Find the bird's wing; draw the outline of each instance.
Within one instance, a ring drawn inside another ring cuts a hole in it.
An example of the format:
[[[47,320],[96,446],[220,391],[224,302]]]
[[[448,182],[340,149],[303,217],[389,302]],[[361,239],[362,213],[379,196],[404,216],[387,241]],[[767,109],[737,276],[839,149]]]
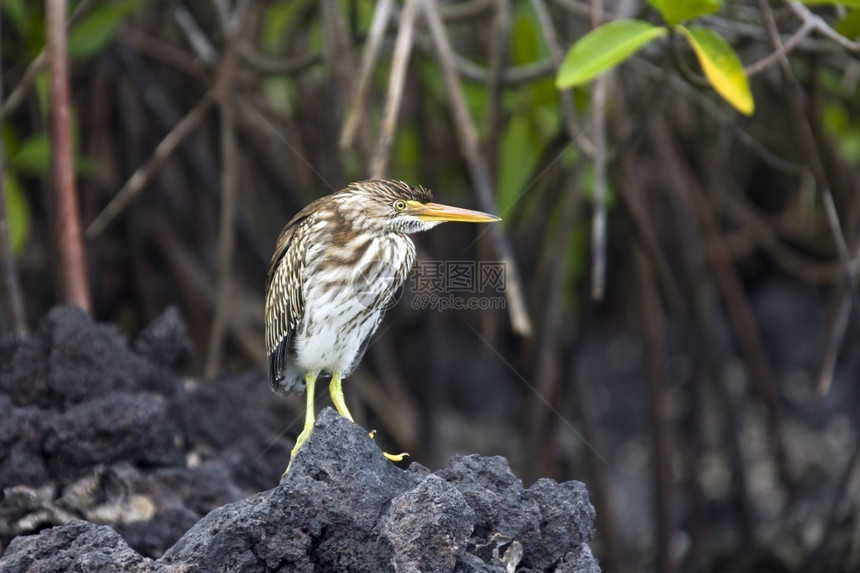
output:
[[[304,300],[302,290],[302,277],[306,264],[309,220],[308,215],[303,211],[287,224],[280,234],[267,276],[265,317],[266,327],[266,346],[269,381],[273,389],[277,389],[287,367],[288,356],[294,335],[304,312]]]

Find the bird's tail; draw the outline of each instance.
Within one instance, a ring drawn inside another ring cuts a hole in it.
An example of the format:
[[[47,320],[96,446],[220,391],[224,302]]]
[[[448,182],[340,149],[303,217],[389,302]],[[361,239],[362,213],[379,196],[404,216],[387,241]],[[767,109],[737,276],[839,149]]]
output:
[[[279,369],[277,362],[270,355],[268,377],[271,388],[276,393],[285,395],[292,394],[301,395],[305,390],[306,385],[304,378],[304,373],[289,362]]]

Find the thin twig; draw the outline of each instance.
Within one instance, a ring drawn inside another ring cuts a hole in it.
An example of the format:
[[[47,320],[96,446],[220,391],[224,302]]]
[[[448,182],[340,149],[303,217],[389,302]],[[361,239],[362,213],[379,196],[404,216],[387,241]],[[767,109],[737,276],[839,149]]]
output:
[[[394,0],[380,0],[376,6],[361,64],[357,85],[341,132],[340,143],[341,150],[351,148],[358,127],[365,115],[364,109],[372,78],[378,60],[386,30],[394,4]]]
[[[593,117],[592,121],[594,149],[594,166],[595,174],[593,194],[592,243],[592,280],[591,295],[594,300],[603,300],[605,290],[607,231],[606,178],[606,170],[607,166],[606,155],[605,123],[604,108],[606,99],[607,77],[603,76],[595,81],[593,104]]]
[[[592,12],[590,3],[588,2],[573,0],[555,0],[554,3],[559,6],[575,15],[588,18]]]
[[[50,74],[50,88],[51,130],[53,146],[53,165],[57,212],[57,243],[60,260],[60,269],[65,300],[82,308],[87,312],[91,312],[86,266],[86,259],[80,225],[70,123],[69,83],[66,44],[66,0],[47,0],[48,47]]]
[[[205,377],[212,377],[216,375],[221,364],[223,341],[230,311],[232,263],[235,246],[235,227],[239,182],[239,166],[233,105],[229,97],[223,97],[220,102],[222,157],[222,199],[219,229],[218,271],[213,318],[204,373]]]
[[[860,52],[860,42],[851,41],[828,25],[826,21],[812,12],[805,6],[801,3],[796,1],[790,1],[786,3],[792,11],[806,23],[810,23],[814,26],[816,30],[829,39],[835,42],[847,50],[854,52]]]
[[[21,287],[12,249],[11,242],[5,189],[2,175],[5,171],[5,151],[2,141],[0,141],[0,268],[2,268],[3,281],[8,307],[14,330],[17,334],[22,336],[26,334],[28,330],[25,317],[24,305],[21,293]],[[2,103],[3,91],[2,73],[0,76],[0,103]],[[2,28],[0,28],[0,46],[2,46]]]
[[[564,124],[569,137],[576,142],[581,151],[591,158],[595,153],[595,144],[590,141],[579,124],[575,111],[571,89],[561,90],[562,112],[564,119]],[[562,63],[564,56],[553,24],[544,0],[532,0],[532,5],[543,33],[544,38],[548,46],[554,70],[558,70]]]
[[[231,10],[231,5],[240,3],[233,0],[210,0],[210,3],[218,17],[218,23],[223,31],[225,31],[225,36],[229,36],[229,32],[227,32],[231,22],[235,22],[234,18],[238,10]]]
[[[719,374],[726,354],[725,343],[715,332],[721,332],[723,319],[718,313],[713,284],[713,273],[707,273],[708,240],[702,234],[706,232],[692,210],[694,205],[676,185],[668,197],[673,206],[674,228],[684,260],[684,272],[691,280],[686,286],[685,299],[693,310],[695,329],[691,342],[693,350],[692,361],[696,365],[691,391],[695,396],[688,417],[695,426],[692,433],[691,458],[684,463],[691,470],[688,482],[691,490],[689,526],[690,549],[687,567],[697,571],[696,565],[701,562],[702,547],[709,536],[709,521],[703,507],[701,480],[704,468],[695,462],[701,458],[702,420],[703,416],[698,411],[703,404],[705,386],[713,387],[717,399],[722,402],[723,413],[717,415],[726,419],[721,425],[727,439],[733,497],[730,503],[736,508],[734,517],[738,522],[742,547],[747,549],[756,546],[748,484],[747,471],[741,448],[741,425],[739,421],[740,402],[728,391]]]
[[[547,269],[546,287],[543,293],[542,316],[539,338],[536,342],[537,350],[535,376],[535,393],[531,398],[529,406],[529,449],[539,462],[530,468],[527,476],[530,480],[557,475],[558,471],[555,449],[556,442],[554,428],[554,419],[544,402],[561,403],[562,385],[561,365],[558,357],[563,352],[562,341],[572,328],[565,323],[567,315],[564,311],[566,268],[564,263],[576,226],[572,223],[577,220],[581,205],[582,193],[577,189],[584,161],[579,160],[569,176],[557,203],[561,207],[555,219],[559,230],[553,234],[552,246],[546,250],[546,264],[541,266]]]
[[[159,171],[163,163],[175,150],[179,144],[197,128],[212,107],[217,102],[215,87],[209,89],[195,106],[160,142],[147,162],[136,170],[114,197],[92,222],[86,230],[86,237],[91,240],[99,236],[102,232],[146,186],[154,175]]]
[[[801,27],[777,50],[767,56],[745,68],[747,76],[753,76],[762,72],[778,61],[794,49],[815,27],[811,21],[805,21]]]
[[[817,372],[815,387],[817,398],[822,399],[828,394],[832,384],[839,352],[843,342],[851,314],[850,308],[851,300],[843,288],[835,289],[828,320],[828,324],[824,338],[822,355]]]
[[[637,173],[640,167],[635,160],[635,149],[630,146],[619,146],[618,168],[612,169],[610,175],[620,198],[636,230],[640,247],[647,254],[662,288],[665,300],[671,312],[681,314],[684,310],[684,302],[681,289],[673,274],[665,253],[661,247],[655,222],[649,214],[646,202],[647,195],[644,183]],[[623,138],[622,134],[631,130],[636,121],[626,110],[630,107],[625,101],[617,105],[617,112],[609,116],[612,122],[615,139],[619,140]],[[624,98],[624,91],[620,90],[619,98]]]
[[[741,231],[771,256],[776,263],[786,271],[808,282],[822,284],[832,284],[842,280],[841,268],[837,262],[829,261],[820,261],[805,257],[786,246],[779,236],[755,210],[744,197],[740,190],[729,193],[724,193],[720,198],[727,214],[737,222]],[[736,185],[731,178],[727,177],[724,169],[714,166],[712,170],[714,179],[722,189],[732,189]]]
[[[151,237],[158,248],[160,257],[165,261],[179,288],[179,295],[185,301],[184,308],[191,309],[194,317],[193,309],[204,309],[199,312],[197,321],[203,329],[208,316],[205,311],[215,305],[215,290],[210,272],[201,264],[198,255],[192,252],[178,235],[175,226],[168,223],[162,213],[158,212],[151,218]],[[258,335],[263,325],[249,326],[247,318],[234,312],[227,316],[227,332],[246,356],[256,363],[263,363],[266,356]],[[235,299],[254,309],[246,314],[256,318],[263,316],[263,302],[258,291],[238,292]]]
[[[836,209],[828,178],[815,139],[814,132],[801,100],[800,86],[794,76],[784,50],[774,17],[766,0],[759,0],[759,7],[771,42],[778,56],[783,79],[788,88],[786,93],[794,120],[793,124],[798,133],[801,145],[816,182],[816,188],[823,206],[826,219],[842,268],[847,291],[851,297],[854,317],[860,324],[860,297],[857,280],[851,269],[851,261],[841,223]],[[804,7],[795,7],[796,2],[790,2],[796,13],[809,14],[809,21],[817,22],[821,19],[812,14]]]
[[[606,132],[604,109],[606,108],[609,74],[603,74],[595,80],[592,104],[591,126],[594,149],[593,159],[595,175],[593,192],[592,243],[592,280],[591,295],[594,300],[602,300],[605,293],[607,225],[606,184],[607,169]],[[592,0],[591,28],[596,29],[602,20],[603,6],[602,0]]]
[[[9,231],[6,198],[2,177],[0,177],[0,258],[3,277],[3,284],[14,330],[18,335],[25,335],[28,330],[24,313],[24,308],[19,278],[12,250]],[[2,150],[0,150],[0,172],[2,172],[3,164]]]
[[[224,95],[232,77],[235,64],[238,42],[238,34],[228,41],[214,84],[203,96],[194,107],[159,143],[147,162],[136,170],[114,197],[92,222],[86,230],[86,237],[94,240],[104,229],[145,187],[151,179],[160,169],[166,159],[174,152],[181,142],[191,134],[201,123],[209,111]]]
[[[683,235],[684,251],[687,262],[687,275],[693,277],[693,283],[689,289],[689,295],[693,300],[694,313],[697,335],[695,343],[702,356],[701,376],[714,390],[717,400],[721,401],[725,421],[722,425],[728,445],[732,489],[735,493],[731,504],[737,508],[733,517],[738,522],[742,549],[750,549],[757,546],[750,489],[747,464],[743,456],[740,400],[735,398],[720,377],[722,358],[726,354],[720,348],[719,336],[715,334],[715,324],[722,324],[722,318],[716,315],[717,303],[712,280],[708,275],[703,251],[707,252],[700,229],[696,232],[695,218],[678,195],[674,193],[674,197],[686,216],[679,217],[679,227],[687,230]],[[698,468],[698,474],[704,468]]]
[[[355,82],[355,55],[352,48],[352,37],[346,24],[340,12],[340,5],[333,0],[321,0],[323,20],[326,34],[326,40],[329,44],[329,56],[334,75],[337,79],[340,89],[350,90]]]
[[[498,0],[492,34],[489,72],[486,84],[487,100],[486,129],[487,136],[485,152],[491,172],[498,173],[498,144],[499,140],[501,108],[502,76],[508,57],[508,47],[510,43],[511,13],[510,0]]]
[[[721,331],[722,317],[717,314],[718,306],[713,286],[713,273],[707,273],[708,254],[714,251],[707,246],[708,239],[704,235],[705,231],[695,215],[693,203],[677,186],[680,181],[674,185],[668,198],[674,207],[673,211],[678,241],[685,263],[685,275],[691,278],[685,289],[685,297],[693,311],[692,315],[695,325],[695,336],[692,343],[694,350],[693,363],[699,365],[694,385],[705,384],[713,387],[716,396],[722,403],[725,421],[723,428],[727,437],[730,462],[730,471],[735,498],[732,502],[737,508],[736,515],[741,534],[742,546],[746,548],[754,547],[756,543],[748,484],[749,480],[741,446],[741,425],[739,421],[739,403],[728,390],[726,384],[721,382],[719,374],[725,353],[720,336],[714,333]],[[691,516],[691,556],[694,570],[698,543],[701,532]],[[701,475],[703,468],[693,466],[693,480]],[[705,389],[697,387],[695,391],[699,395]],[[698,492],[700,484],[694,488],[694,497]],[[701,420],[696,420],[696,425],[701,425]]]
[[[671,74],[667,75],[666,70],[655,65],[642,58],[634,58],[631,65],[651,80],[656,82],[667,81],[669,86],[692,103],[702,109],[708,116],[725,123],[734,117],[736,113],[727,106],[718,105],[713,98],[703,98],[699,91],[676,75]],[[739,125],[735,125],[735,134],[737,141],[745,146],[768,165],[785,172],[796,175],[801,172],[801,165],[778,156],[767,148],[745,129]]]
[[[476,131],[466,103],[461,84],[454,68],[452,51],[441,20],[436,0],[424,0],[423,5],[429,28],[434,41],[454,119],[454,123],[461,152],[467,163],[475,189],[478,202],[482,209],[492,212],[496,209],[492,181],[486,161],[481,155]],[[531,334],[531,326],[524,300],[524,288],[516,266],[512,248],[502,225],[490,225],[488,231],[491,235],[499,259],[507,268],[506,298],[513,331],[523,337]]]
[[[392,62],[388,93],[383,113],[383,119],[370,172],[370,179],[381,179],[386,172],[396,128],[413,42],[413,34],[417,18],[420,12],[422,0],[406,0],[397,36]]]
[[[159,62],[170,66],[198,80],[210,81],[211,75],[207,68],[203,65],[199,59],[190,52],[133,26],[125,26],[117,38],[120,43],[125,45],[137,52]]]
[[[542,78],[554,75],[557,68],[550,59],[546,59],[526,64],[507,67],[501,73],[502,84],[507,87],[511,87],[529,83]],[[486,84],[490,75],[490,70],[455,52],[452,51],[453,63],[457,72],[466,80],[477,83]],[[423,52],[431,55],[435,55],[435,49],[431,38],[424,34],[416,34],[416,46]]]
[[[348,94],[353,93],[356,85],[355,57],[352,39],[350,32],[340,13],[340,4],[334,0],[321,0],[323,22],[325,29],[325,38],[327,43],[326,58],[336,80],[336,88],[340,94],[334,99],[344,106]],[[358,128],[358,152],[363,165],[370,165],[371,151],[371,140],[366,124],[360,124]]]
[[[494,7],[497,0],[467,0],[452,5],[446,4],[439,7],[439,9],[442,19],[446,21],[455,21],[473,18],[480,16]]]
[[[0,109],[0,119],[4,119],[16,110],[24,100],[32,85],[39,73],[44,70],[48,63],[47,52],[43,49],[32,62],[28,66],[21,80],[17,83],[15,87]]]
[[[48,63],[47,53],[46,49],[42,49],[39,53],[28,66],[22,78],[17,84],[10,95],[0,108],[0,120],[4,119],[10,114],[15,111],[24,100],[26,96],[40,72],[44,70]],[[75,8],[66,22],[66,30],[70,29],[89,9],[94,0],[82,0]]]
[[[181,3],[174,4],[173,12],[174,18],[186,37],[193,50],[204,62],[211,67],[215,65],[218,60],[218,55],[217,51],[197,24],[191,12]]]
[[[655,278],[651,270],[648,257],[639,246],[634,246],[635,265],[637,273],[642,317],[642,330],[645,343],[648,366],[649,408],[653,451],[654,495],[656,518],[657,571],[667,573],[674,571],[676,565],[671,554],[671,535],[674,528],[673,517],[674,482],[672,475],[672,463],[669,418],[668,395],[665,383],[667,375],[664,358],[665,352],[663,342],[663,314]]]
[[[256,50],[252,44],[246,42],[241,45],[239,50],[244,62],[252,69],[260,74],[271,75],[291,75],[302,71],[305,69],[322,62],[322,58],[321,54],[309,52],[295,56],[283,58],[274,58]]]
[[[162,88],[147,61],[134,51],[121,44],[116,47],[116,53],[134,88],[138,91],[144,108],[149,111],[153,124],[153,133],[158,136],[167,133],[181,121],[184,115],[170,94]],[[221,193],[220,176],[216,165],[221,165],[213,156],[209,146],[201,144],[203,134],[197,132],[180,143],[175,153],[188,163],[189,172],[197,183],[196,187],[202,191],[216,203],[220,203]],[[269,241],[262,238],[258,232],[258,226],[251,222],[249,214],[243,210],[237,212],[239,237],[249,247],[254,259],[262,264],[267,264],[271,257],[271,246]],[[257,147],[252,154],[255,159],[260,159],[269,165],[281,166],[284,158],[280,157],[274,162],[269,156],[270,149],[261,150]],[[240,98],[233,101],[241,106],[243,100]],[[257,143],[252,136],[249,145]],[[206,85],[211,84],[211,79],[206,79]],[[243,132],[248,136],[248,129]],[[259,133],[255,128],[253,134]],[[240,129],[244,127],[240,121]]]
[[[769,149],[744,128],[739,125],[735,125],[735,136],[738,142],[745,146],[756,155],[767,165],[775,169],[796,176],[800,176],[802,169],[802,165],[781,157]],[[721,107],[721,114],[724,120],[728,113],[725,107]],[[701,98],[701,101],[711,103],[713,100]]]
[[[768,422],[773,441],[777,466],[781,480],[791,499],[795,490],[782,422],[782,415],[778,400],[775,380],[765,352],[761,336],[749,300],[744,293],[742,284],[736,269],[732,266],[729,252],[724,242],[719,240],[719,233],[714,227],[713,214],[700,184],[685,161],[676,141],[672,138],[664,125],[652,120],[649,130],[661,164],[670,176],[674,193],[691,214],[695,217],[702,234],[707,239],[708,247],[706,253],[741,346],[748,360],[750,373],[758,394],[768,413]]]
[[[222,161],[222,200],[219,230],[218,271],[213,323],[211,329],[206,363],[204,372],[207,377],[215,376],[221,364],[221,356],[224,336],[231,312],[230,300],[232,288],[232,263],[235,241],[236,216],[239,184],[239,153],[236,140],[235,123],[235,113],[228,89],[236,68],[237,50],[251,0],[241,0],[227,25],[228,43],[221,60],[217,86],[221,123]]]

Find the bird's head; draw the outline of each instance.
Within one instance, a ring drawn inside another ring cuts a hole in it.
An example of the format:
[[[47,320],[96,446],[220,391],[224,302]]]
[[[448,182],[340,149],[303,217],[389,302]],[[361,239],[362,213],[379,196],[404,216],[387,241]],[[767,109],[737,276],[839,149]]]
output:
[[[412,233],[430,229],[443,222],[449,221],[466,222],[489,222],[500,221],[499,217],[482,212],[433,203],[431,192],[423,187],[410,185],[401,181],[372,180],[353,183],[343,192],[342,205],[357,215],[353,220],[381,230],[402,233]]]

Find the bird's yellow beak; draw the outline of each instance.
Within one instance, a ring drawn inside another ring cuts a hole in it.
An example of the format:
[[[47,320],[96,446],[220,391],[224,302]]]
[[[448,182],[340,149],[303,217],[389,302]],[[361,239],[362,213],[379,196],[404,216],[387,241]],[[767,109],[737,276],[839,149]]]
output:
[[[407,201],[407,208],[406,213],[415,216],[424,221],[455,222],[471,222],[475,223],[484,222],[492,222],[501,220],[499,217],[482,212],[471,210],[435,203],[421,203],[417,201]]]

